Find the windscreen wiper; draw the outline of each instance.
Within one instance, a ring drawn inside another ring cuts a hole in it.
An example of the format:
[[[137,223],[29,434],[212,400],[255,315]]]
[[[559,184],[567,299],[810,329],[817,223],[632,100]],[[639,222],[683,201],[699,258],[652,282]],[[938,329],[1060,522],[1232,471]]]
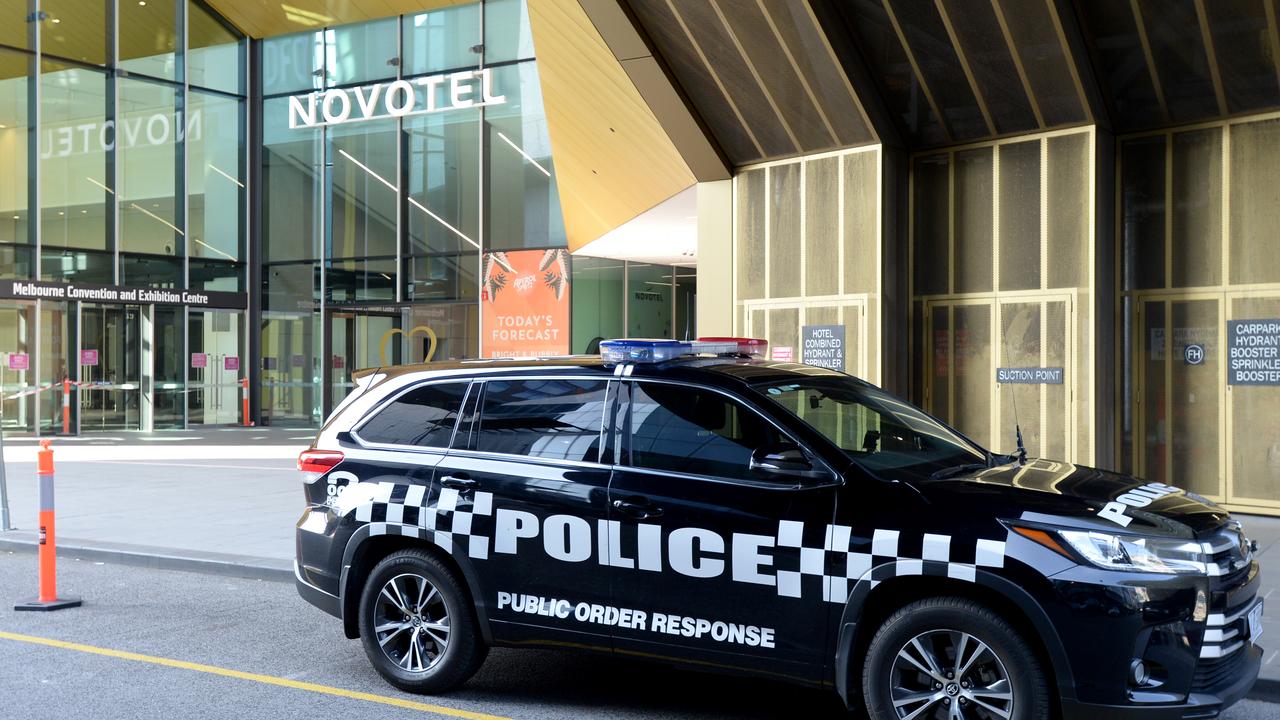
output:
[[[966,463],[941,469],[931,474],[930,479],[935,480],[947,479],[968,473],[986,470],[993,466],[986,463]]]

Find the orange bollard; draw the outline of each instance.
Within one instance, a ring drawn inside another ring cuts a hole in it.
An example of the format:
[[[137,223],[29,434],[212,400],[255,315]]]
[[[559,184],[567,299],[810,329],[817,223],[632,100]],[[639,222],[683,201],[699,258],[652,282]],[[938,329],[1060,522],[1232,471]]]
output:
[[[41,440],[41,449],[38,453],[37,473],[39,481],[39,519],[38,572],[39,593],[36,599],[23,601],[14,606],[16,611],[48,611],[81,606],[80,598],[58,598],[56,583],[56,538],[55,529],[53,452],[50,447],[51,440]]]
[[[63,384],[62,411],[62,417],[63,431],[64,435],[70,435],[70,396],[71,380],[64,378]]]
[[[247,377],[241,379],[242,397],[242,412],[243,426],[247,427],[251,425],[250,415],[249,382]]]

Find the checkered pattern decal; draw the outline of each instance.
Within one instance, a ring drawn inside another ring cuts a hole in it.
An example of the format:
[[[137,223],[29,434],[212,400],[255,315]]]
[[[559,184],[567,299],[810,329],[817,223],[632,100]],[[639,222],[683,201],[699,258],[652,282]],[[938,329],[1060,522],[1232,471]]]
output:
[[[429,508],[425,503],[426,486],[379,482],[370,501],[355,508],[355,520],[369,523],[369,535],[400,535],[430,540],[450,553],[454,552],[454,542],[464,543],[469,557],[477,559],[488,559],[490,536],[475,534],[474,521],[477,516],[486,517],[492,515],[492,492],[476,492],[468,509],[458,510],[459,490],[450,488],[442,488],[435,506]]]
[[[854,536],[851,526],[825,525],[825,536],[813,534],[806,543],[804,522],[783,520],[779,522],[772,555],[777,595],[798,598],[820,592],[825,601],[842,604],[864,583],[868,590],[889,579],[906,576],[933,576],[975,582],[978,568],[1004,568],[1007,542],[993,539],[958,539],[948,535],[876,529],[870,539]],[[492,541],[493,494],[475,491],[473,500],[459,508],[459,490],[443,487],[434,506],[425,505],[426,486],[378,482],[368,501],[355,508],[355,520],[368,524],[370,535],[400,535],[429,540],[451,553],[464,550],[472,559],[488,559]]]
[[[920,575],[942,577],[975,582],[978,567],[1003,568],[1006,550],[1006,541],[984,539],[956,541],[949,535],[921,533],[905,533],[895,530],[874,530],[870,543],[853,537],[851,526],[827,525],[823,545],[805,546],[804,541],[804,523],[784,520],[779,523],[776,545],[780,550],[777,560],[777,589],[780,596],[800,598],[807,582],[816,584],[820,578],[822,596],[828,602],[844,603],[859,583],[868,583],[870,589],[886,580],[902,576]],[[791,550],[789,563],[784,549]]]

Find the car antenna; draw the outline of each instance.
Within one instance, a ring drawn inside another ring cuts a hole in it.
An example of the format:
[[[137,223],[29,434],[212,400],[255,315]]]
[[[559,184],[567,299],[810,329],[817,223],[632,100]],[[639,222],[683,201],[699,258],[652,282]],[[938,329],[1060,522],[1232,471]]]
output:
[[[1017,406],[1017,400],[1016,389],[1011,389],[1011,393],[1013,399],[1012,403],[1015,417],[1015,426],[1016,448],[1015,454],[1018,459],[1020,465],[1026,465],[1027,461],[1027,453],[1020,427]]]

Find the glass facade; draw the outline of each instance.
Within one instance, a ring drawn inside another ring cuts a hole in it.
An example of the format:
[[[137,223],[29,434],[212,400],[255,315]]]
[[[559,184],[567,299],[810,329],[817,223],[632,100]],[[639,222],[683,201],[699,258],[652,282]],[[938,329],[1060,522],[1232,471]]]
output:
[[[217,421],[236,422],[244,354],[247,227],[246,103],[247,40],[198,0],[81,3],[68,0],[0,3],[0,144],[0,169],[17,182],[0,183],[0,279],[46,282],[44,293],[26,291],[33,299],[0,300],[0,393],[20,396],[4,400],[3,424],[7,429],[63,433],[62,380],[76,381],[68,430],[167,428],[212,421],[207,409],[224,403],[231,413]],[[223,310],[219,299],[202,311],[189,306],[203,301],[174,300],[187,291],[240,292]],[[214,355],[196,359],[218,337],[218,377],[211,374]],[[93,285],[115,288],[107,291],[84,294]]]
[[[579,354],[595,354],[601,340],[624,337],[686,339],[696,339],[696,269],[689,267],[661,265],[578,255],[572,258],[572,327],[571,352]]]
[[[263,40],[262,246],[264,271],[261,402],[264,423],[314,425],[350,391],[353,371],[374,364],[485,356],[481,309],[492,291],[484,289],[482,258],[491,253],[565,248],[566,239],[525,3],[521,0],[491,0]],[[311,102],[316,103],[317,122],[298,121]]]

